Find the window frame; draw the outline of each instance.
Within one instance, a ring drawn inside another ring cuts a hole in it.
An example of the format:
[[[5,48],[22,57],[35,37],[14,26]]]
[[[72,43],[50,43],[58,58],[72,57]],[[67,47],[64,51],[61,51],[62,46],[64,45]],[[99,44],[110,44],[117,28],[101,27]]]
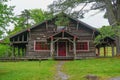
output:
[[[48,43],[45,41],[40,41],[34,40],[34,51],[50,51],[50,48],[46,50],[42,49],[44,50],[40,49],[42,50],[36,50],[36,42],[44,43]],[[49,45],[49,47],[50,47],[50,46]]]
[[[77,41],[76,44],[80,42],[87,42],[87,50],[77,50],[77,44],[76,47],[76,51],[89,51],[89,41]]]
[[[85,40],[83,41],[77,41],[76,44],[76,52],[81,52],[79,51],[88,52],[89,50],[89,43],[90,41]],[[80,42],[87,42],[87,50],[77,50],[77,43],[79,43]],[[71,46],[69,42],[69,50],[70,52],[74,50],[72,49],[71,51]],[[73,47],[73,42],[72,45]]]

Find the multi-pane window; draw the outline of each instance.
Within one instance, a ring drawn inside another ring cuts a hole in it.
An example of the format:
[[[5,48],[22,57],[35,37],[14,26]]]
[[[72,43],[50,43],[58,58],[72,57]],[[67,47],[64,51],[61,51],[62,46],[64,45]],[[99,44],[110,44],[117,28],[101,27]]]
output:
[[[76,46],[76,50],[83,50],[87,51],[88,49],[88,42],[77,42]]]
[[[35,42],[35,50],[49,50],[50,48],[48,43],[44,42]]]
[[[89,46],[88,42],[76,42],[76,50],[81,51],[88,51],[89,47]],[[74,44],[70,43],[70,48],[68,49],[73,50],[73,45]]]

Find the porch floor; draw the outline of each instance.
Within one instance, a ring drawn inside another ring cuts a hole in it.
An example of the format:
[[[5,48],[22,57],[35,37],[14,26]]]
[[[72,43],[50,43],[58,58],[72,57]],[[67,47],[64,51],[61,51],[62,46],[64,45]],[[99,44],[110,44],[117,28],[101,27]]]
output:
[[[73,60],[75,58],[72,56],[54,56],[54,59],[59,60]]]

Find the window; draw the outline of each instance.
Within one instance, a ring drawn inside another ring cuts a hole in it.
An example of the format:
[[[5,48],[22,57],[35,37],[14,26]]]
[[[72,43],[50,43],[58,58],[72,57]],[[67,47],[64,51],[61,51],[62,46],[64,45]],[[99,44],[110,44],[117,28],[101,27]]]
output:
[[[83,51],[81,50],[86,51],[88,50],[88,42],[77,42],[76,46],[76,50],[80,50]]]
[[[57,31],[61,31],[65,29],[65,26],[58,26],[57,29]]]
[[[88,42],[77,42],[76,45],[76,50],[81,51],[88,51],[89,50],[89,46]],[[71,43],[68,44],[70,45],[69,48],[71,50],[73,50],[73,44]]]
[[[44,42],[35,42],[35,47],[34,45],[35,48],[33,49],[38,50],[49,50],[50,48],[48,43]]]

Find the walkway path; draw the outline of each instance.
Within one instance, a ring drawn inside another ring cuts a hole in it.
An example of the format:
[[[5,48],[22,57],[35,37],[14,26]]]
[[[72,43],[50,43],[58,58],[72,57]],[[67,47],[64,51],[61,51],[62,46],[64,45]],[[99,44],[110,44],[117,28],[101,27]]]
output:
[[[117,78],[112,78],[109,80],[120,80],[120,77],[115,77]]]
[[[56,80],[68,80],[69,76],[61,71],[62,69],[62,67],[65,62],[63,61],[58,61],[58,64],[56,65],[57,73],[55,79]]]

